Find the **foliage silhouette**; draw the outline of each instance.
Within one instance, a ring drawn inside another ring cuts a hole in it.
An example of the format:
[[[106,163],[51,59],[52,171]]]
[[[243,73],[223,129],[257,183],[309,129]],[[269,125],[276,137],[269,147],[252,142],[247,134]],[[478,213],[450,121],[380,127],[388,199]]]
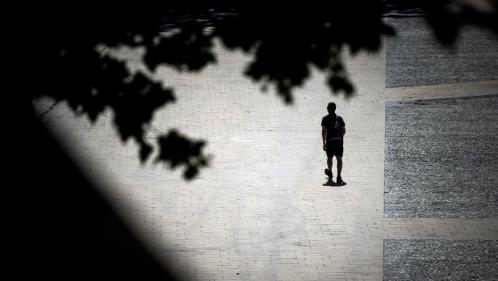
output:
[[[132,139],[139,145],[139,159],[146,163],[157,146],[159,155],[155,161],[169,163],[171,167],[183,166],[185,179],[194,179],[200,168],[208,165],[208,157],[202,153],[203,142],[197,142],[184,137],[174,141],[166,142],[158,140],[180,138],[175,132],[157,136],[155,144],[149,143],[145,137],[154,113],[159,109],[175,101],[174,90],[163,86],[144,73],[131,73],[124,64],[101,50],[124,46],[145,48],[143,63],[152,74],[158,66],[165,65],[180,71],[199,71],[208,65],[217,62],[213,47],[213,40],[218,37],[227,49],[241,49],[253,58],[244,72],[247,77],[260,83],[263,90],[272,86],[277,94],[287,103],[293,103],[292,89],[304,84],[310,74],[311,67],[325,73],[327,84],[333,93],[344,92],[347,97],[355,92],[342,61],[342,54],[349,49],[353,55],[362,51],[375,52],[380,48],[383,36],[393,35],[393,30],[382,21],[383,1],[333,1],[326,6],[318,5],[287,4],[283,6],[270,6],[240,5],[233,9],[215,2],[211,10],[207,3],[195,8],[170,2],[160,5],[140,6],[125,4],[109,7],[67,7],[62,13],[60,7],[44,15],[37,24],[43,32],[34,41],[44,43],[36,48],[29,59],[35,65],[43,69],[36,78],[35,87],[31,92],[33,97],[48,96],[60,101],[66,101],[74,111],[87,116],[94,123],[107,107],[114,113],[114,122],[123,142]],[[496,13],[484,13],[463,1],[405,1],[406,6],[418,7],[426,12],[427,18],[442,43],[451,44],[456,38],[459,26],[464,22],[476,23],[496,29]],[[193,145],[183,145],[180,150],[164,145],[172,143],[184,143],[191,141]],[[165,26],[170,26],[172,35],[164,36]],[[202,12],[210,17],[201,21],[199,16]],[[170,149],[175,149],[175,156],[171,153]],[[185,154],[179,158],[178,153]]]
[[[19,99],[19,109],[11,116],[24,116],[11,135],[16,137],[11,150],[13,167],[29,175],[15,180],[29,189],[16,189],[16,203],[21,202],[33,208],[24,213],[19,206],[12,208],[21,214],[19,222],[33,221],[33,227],[16,226],[22,240],[15,255],[39,276],[49,276],[60,280],[79,272],[86,277],[140,277],[163,280],[168,277],[144,247],[137,242],[109,205],[96,190],[95,186],[61,150],[36,117],[31,102],[44,96],[67,103],[71,109],[95,122],[105,110],[111,110],[121,141],[135,141],[139,147],[139,159],[146,163],[156,151],[155,162],[163,162],[173,168],[183,167],[185,179],[193,179],[208,162],[202,150],[206,142],[192,140],[174,130],[158,136],[155,143],[150,143],[146,138],[154,112],[175,101],[174,89],[165,87],[146,73],[131,72],[124,63],[106,54],[105,50],[124,46],[145,48],[143,60],[149,72],[154,72],[158,66],[165,65],[179,71],[200,71],[217,60],[211,44],[217,38],[230,50],[239,49],[253,57],[244,74],[264,87],[271,87],[287,104],[293,101],[292,91],[306,82],[312,67],[322,71],[327,77],[325,82],[333,93],[353,94],[354,88],[341,59],[343,52],[349,50],[354,54],[363,51],[374,52],[380,48],[382,37],[394,33],[382,20],[382,0],[364,1],[332,1],[328,6],[290,5],[274,7],[260,6],[224,6],[217,3],[206,3],[195,8],[170,2],[160,5],[139,5],[125,2],[115,6],[64,4],[33,4],[23,10],[24,28],[18,34],[22,39],[22,58],[21,73],[28,71],[31,75],[16,82],[17,89],[27,93]],[[462,23],[471,23],[497,30],[496,1],[490,2],[493,10],[483,12],[478,8],[460,1],[405,1],[405,6],[421,8],[442,43],[452,44]],[[173,36],[162,35],[165,28],[171,28]],[[25,261],[25,256],[34,255],[36,262]],[[48,258],[48,251],[57,256]]]

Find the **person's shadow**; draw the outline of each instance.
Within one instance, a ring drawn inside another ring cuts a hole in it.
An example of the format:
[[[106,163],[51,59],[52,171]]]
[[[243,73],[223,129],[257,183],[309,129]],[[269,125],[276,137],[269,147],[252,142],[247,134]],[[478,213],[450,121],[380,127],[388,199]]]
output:
[[[337,183],[330,179],[328,179],[327,182],[324,183],[323,186],[344,186],[348,183]]]

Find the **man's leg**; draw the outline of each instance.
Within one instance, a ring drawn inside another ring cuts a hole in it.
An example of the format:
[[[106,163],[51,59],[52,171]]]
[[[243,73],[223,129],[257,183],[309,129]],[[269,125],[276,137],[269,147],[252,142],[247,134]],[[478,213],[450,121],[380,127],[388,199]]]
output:
[[[337,161],[337,174],[339,175],[337,175],[340,179],[341,175],[342,167],[342,157],[336,157]]]
[[[332,156],[327,155],[327,169],[325,169],[325,173],[330,179],[331,180],[333,176],[332,173]]]
[[[343,164],[342,160],[343,152],[343,144],[341,141],[336,147],[335,154],[337,161],[337,177],[336,182],[339,184],[345,184],[345,182],[343,181],[341,176]]]
[[[342,179],[341,175],[342,169],[342,157],[336,157],[337,159],[337,171],[338,175],[337,176],[336,183],[339,184],[343,185],[346,184]]]
[[[332,157],[327,156],[327,167],[329,168],[325,169],[325,173],[330,179],[331,180],[333,176],[332,173]]]

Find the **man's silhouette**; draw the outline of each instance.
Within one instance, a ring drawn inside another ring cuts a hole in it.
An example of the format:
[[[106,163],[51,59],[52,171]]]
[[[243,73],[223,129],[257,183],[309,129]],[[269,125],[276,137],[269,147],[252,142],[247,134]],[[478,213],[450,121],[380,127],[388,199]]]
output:
[[[342,166],[343,146],[343,139],[346,132],[344,120],[339,116],[335,114],[336,104],[332,102],[330,102],[327,107],[328,115],[324,116],[321,123],[322,129],[323,148],[327,155],[327,168],[325,169],[325,173],[329,178],[332,181],[333,176],[332,171],[332,158],[335,156],[337,160],[337,177],[336,184],[345,184],[341,177]]]

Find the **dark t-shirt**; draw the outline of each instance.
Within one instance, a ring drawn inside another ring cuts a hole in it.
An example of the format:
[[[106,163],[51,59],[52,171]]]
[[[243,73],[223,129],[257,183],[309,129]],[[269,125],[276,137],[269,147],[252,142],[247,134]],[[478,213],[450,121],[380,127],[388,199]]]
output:
[[[342,136],[341,131],[345,126],[344,120],[339,116],[335,114],[328,114],[322,118],[321,124],[323,128],[324,126],[327,132],[327,141],[336,140],[342,140]]]

